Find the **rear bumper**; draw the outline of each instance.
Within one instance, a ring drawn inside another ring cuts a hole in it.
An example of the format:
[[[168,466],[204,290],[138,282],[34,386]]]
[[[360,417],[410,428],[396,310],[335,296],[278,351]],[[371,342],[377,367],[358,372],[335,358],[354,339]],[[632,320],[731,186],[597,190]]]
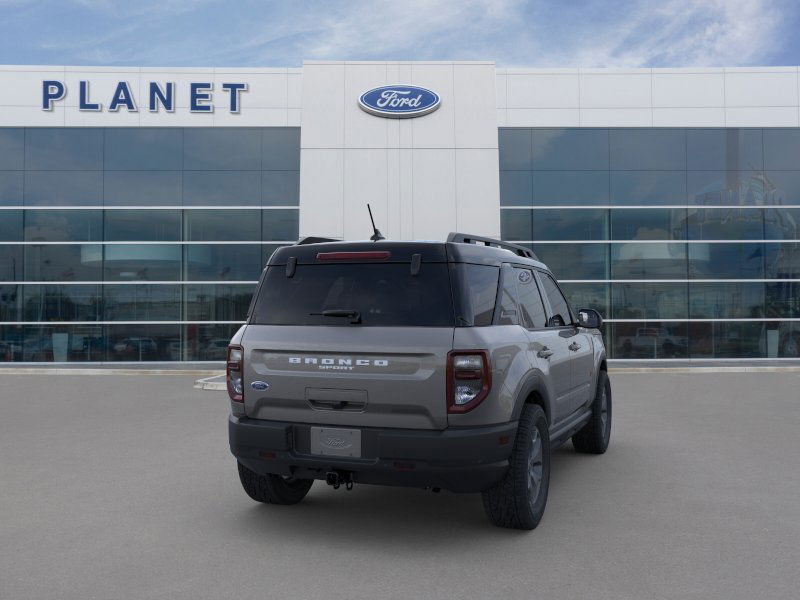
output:
[[[486,489],[501,479],[506,471],[517,428],[517,422],[474,428],[454,428],[438,431],[398,429],[361,428],[362,458],[347,458],[309,454],[311,425],[252,419],[231,415],[229,419],[229,439],[232,453],[243,464],[256,473],[288,475],[303,478],[324,479],[327,472],[336,470],[352,474],[353,482],[414,487],[437,487],[457,492],[478,492]]]

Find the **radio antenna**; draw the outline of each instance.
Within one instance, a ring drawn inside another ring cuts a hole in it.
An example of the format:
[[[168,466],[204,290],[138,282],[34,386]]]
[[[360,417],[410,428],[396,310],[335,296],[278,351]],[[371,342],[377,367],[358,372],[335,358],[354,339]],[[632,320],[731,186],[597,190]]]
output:
[[[371,208],[369,203],[367,203],[367,206],[374,233],[370,238],[371,241],[375,242],[386,239],[375,225],[374,219],[372,213]]]

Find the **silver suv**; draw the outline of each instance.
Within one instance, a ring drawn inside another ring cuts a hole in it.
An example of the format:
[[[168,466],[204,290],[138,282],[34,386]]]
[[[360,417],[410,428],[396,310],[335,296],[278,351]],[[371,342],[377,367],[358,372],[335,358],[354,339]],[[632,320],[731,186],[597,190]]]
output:
[[[311,237],[275,251],[261,277],[244,326],[236,333],[228,349],[227,377],[231,406],[228,435],[244,489],[255,501],[290,505],[303,499],[316,478],[349,489],[356,483],[410,486],[481,494],[487,515],[495,525],[532,530],[542,518],[547,498],[552,450],[571,438],[576,451],[601,455],[608,447],[611,421],[611,393],[598,313],[590,309],[573,312],[553,276],[529,249],[492,239],[451,233],[446,242],[343,242]]]

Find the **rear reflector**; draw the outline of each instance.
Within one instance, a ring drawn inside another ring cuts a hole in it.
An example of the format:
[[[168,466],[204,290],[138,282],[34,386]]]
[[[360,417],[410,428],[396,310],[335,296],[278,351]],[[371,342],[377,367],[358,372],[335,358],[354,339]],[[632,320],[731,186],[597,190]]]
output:
[[[318,253],[316,256],[317,260],[324,261],[359,260],[386,260],[390,258],[391,254],[389,251],[361,251],[359,252],[328,252]]]

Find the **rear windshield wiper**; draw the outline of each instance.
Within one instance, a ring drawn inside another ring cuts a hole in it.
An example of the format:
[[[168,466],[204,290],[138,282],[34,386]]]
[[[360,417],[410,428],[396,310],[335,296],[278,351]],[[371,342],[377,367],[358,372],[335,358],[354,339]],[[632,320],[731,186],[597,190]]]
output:
[[[350,324],[361,324],[361,316],[358,310],[344,309],[328,309],[318,313],[309,313],[310,315],[317,316],[331,317],[350,318]]]

